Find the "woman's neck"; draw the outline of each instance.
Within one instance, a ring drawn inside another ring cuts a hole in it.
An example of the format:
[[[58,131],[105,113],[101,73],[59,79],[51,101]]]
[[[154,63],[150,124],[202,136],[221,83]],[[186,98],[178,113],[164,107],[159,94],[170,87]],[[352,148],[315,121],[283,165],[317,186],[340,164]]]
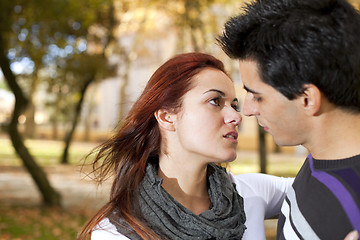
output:
[[[208,192],[207,173],[207,165],[197,166],[196,164],[190,165],[188,164],[186,165],[179,162],[174,159],[170,159],[167,157],[159,157],[159,169],[158,176],[163,179],[162,187],[175,199],[185,207],[194,213],[199,214],[209,209],[210,204],[210,200]]]

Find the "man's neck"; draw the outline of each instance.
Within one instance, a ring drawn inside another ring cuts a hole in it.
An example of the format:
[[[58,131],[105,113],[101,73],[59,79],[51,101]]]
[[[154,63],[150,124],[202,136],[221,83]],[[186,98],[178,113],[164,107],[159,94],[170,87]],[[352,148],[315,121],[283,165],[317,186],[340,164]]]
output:
[[[323,117],[316,119],[309,135],[310,138],[304,146],[308,149],[314,158],[331,160],[347,158],[353,156],[360,154],[360,114],[353,114],[345,112],[341,110],[335,110]]]

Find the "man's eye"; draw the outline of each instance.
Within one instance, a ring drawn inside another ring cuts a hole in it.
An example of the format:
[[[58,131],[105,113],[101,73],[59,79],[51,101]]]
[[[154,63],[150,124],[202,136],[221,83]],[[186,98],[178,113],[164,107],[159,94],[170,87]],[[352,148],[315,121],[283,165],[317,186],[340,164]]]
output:
[[[259,102],[263,99],[260,97],[259,97],[254,96],[253,99],[255,102]]]
[[[220,106],[220,99],[218,98],[212,98],[214,99],[210,99],[209,102],[211,104],[216,106]]]
[[[239,104],[234,104],[230,106],[235,110],[235,111],[240,112],[240,108]]]

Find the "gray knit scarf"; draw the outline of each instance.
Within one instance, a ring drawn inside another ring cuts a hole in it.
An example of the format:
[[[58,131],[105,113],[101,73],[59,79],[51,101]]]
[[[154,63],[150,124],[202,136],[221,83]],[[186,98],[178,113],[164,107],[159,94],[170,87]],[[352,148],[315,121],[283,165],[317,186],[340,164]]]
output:
[[[174,240],[181,239],[195,239],[200,240],[205,239],[228,240],[241,239],[246,228],[244,224],[246,218],[244,211],[243,199],[237,192],[234,184],[230,182],[229,177],[225,169],[214,164],[209,164],[207,174],[208,174],[209,192],[211,203],[210,209],[198,215],[194,214],[179,203],[161,187],[162,179],[157,176],[158,168],[158,164],[149,163],[147,166],[145,176],[139,187],[137,198],[139,202],[136,208],[140,211],[143,222],[147,223],[149,228],[158,234],[163,239],[170,239]],[[129,225],[122,221],[114,210],[108,217],[120,233],[131,239],[141,239]]]

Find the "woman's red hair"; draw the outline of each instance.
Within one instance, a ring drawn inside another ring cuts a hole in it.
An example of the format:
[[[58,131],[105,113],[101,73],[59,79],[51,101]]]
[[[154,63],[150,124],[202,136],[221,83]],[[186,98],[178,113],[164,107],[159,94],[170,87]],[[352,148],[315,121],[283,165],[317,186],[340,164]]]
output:
[[[120,128],[115,135],[97,148],[97,154],[93,163],[93,170],[97,174],[96,179],[100,182],[106,179],[109,175],[113,174],[114,178],[111,190],[109,202],[94,215],[86,224],[78,236],[78,239],[85,239],[90,235],[92,230],[103,218],[116,209],[120,216],[119,217],[125,221],[135,230],[138,235],[144,239],[161,239],[151,229],[147,228],[146,223],[135,217],[132,208],[135,197],[136,189],[143,178],[147,162],[158,157],[160,150],[161,134],[154,113],[160,109],[168,109],[172,110],[181,108],[182,98],[192,87],[192,77],[205,68],[214,68],[219,70],[225,72],[223,63],[214,57],[207,54],[199,53],[188,53],[178,55],[170,59],[157,69],[150,79],[141,95],[133,105],[126,118],[120,125]]]

